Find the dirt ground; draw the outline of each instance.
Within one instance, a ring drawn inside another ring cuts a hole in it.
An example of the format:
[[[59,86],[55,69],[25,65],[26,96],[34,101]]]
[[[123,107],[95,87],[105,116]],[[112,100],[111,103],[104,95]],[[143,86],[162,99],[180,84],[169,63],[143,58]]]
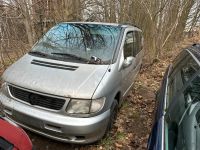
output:
[[[151,65],[146,65],[144,64],[135,82],[134,86],[129,93],[129,95],[125,98],[122,106],[119,111],[116,123],[115,124],[110,136],[108,136],[97,143],[89,145],[76,145],[63,143],[55,141],[33,133],[28,131],[27,132],[31,139],[34,146],[35,146],[35,150],[114,150],[144,150],[146,149],[148,137],[151,130],[152,125],[154,116],[155,108],[155,93],[159,87],[166,68],[171,62],[180,50],[184,47],[191,45],[191,43],[199,42],[199,38],[193,38],[182,41],[182,43],[177,44],[173,50],[166,51],[161,57],[161,58]]]

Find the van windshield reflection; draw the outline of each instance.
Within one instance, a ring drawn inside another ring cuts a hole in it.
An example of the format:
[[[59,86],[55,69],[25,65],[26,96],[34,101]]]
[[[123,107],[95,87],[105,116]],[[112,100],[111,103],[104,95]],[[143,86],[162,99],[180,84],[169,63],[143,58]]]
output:
[[[96,24],[89,24],[67,23],[62,23],[57,25],[48,31],[43,37],[43,38],[38,41],[35,45],[32,50],[32,52],[39,52],[42,54],[46,54],[52,57],[56,55],[54,54],[60,54],[55,57],[66,57],[65,53],[74,57],[74,59],[80,58],[80,60],[90,60],[94,56],[102,60],[100,61],[103,62],[109,62],[111,61],[115,51],[120,34],[121,28],[122,27],[116,26]]]

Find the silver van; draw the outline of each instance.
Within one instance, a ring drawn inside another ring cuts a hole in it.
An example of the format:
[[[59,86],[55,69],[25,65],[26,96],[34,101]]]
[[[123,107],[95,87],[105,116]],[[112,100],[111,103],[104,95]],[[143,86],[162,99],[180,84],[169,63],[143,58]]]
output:
[[[143,52],[143,39],[141,30],[135,26],[118,24],[87,22],[67,22],[58,24],[52,28],[32,47],[31,51],[26,54],[20,59],[8,68],[4,73],[2,77],[3,81],[0,97],[0,101],[3,106],[3,112],[7,118],[25,128],[32,131],[56,140],[72,143],[91,143],[100,139],[111,129],[116,117],[117,111],[121,104],[123,99],[133,84],[142,62]]]

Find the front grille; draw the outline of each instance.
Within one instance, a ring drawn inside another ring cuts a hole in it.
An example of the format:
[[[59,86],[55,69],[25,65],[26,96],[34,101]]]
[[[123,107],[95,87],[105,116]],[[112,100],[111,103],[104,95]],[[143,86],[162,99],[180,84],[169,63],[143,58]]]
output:
[[[63,99],[56,98],[42,95],[35,93],[20,89],[21,88],[17,88],[13,86],[9,85],[9,89],[12,96],[22,101],[29,103],[29,104],[38,106],[50,109],[56,110],[60,110],[63,106],[65,102],[65,100]]]

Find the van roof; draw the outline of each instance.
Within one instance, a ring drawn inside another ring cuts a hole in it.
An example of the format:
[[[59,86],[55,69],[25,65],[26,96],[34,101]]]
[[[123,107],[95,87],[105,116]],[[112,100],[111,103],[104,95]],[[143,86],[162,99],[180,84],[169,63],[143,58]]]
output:
[[[105,25],[118,26],[125,28],[130,27],[134,27],[139,29],[136,25],[132,25],[128,23],[122,24],[117,23],[113,23],[99,22],[62,22],[64,23],[68,23],[81,24],[95,24],[99,25],[97,24],[101,25]]]

